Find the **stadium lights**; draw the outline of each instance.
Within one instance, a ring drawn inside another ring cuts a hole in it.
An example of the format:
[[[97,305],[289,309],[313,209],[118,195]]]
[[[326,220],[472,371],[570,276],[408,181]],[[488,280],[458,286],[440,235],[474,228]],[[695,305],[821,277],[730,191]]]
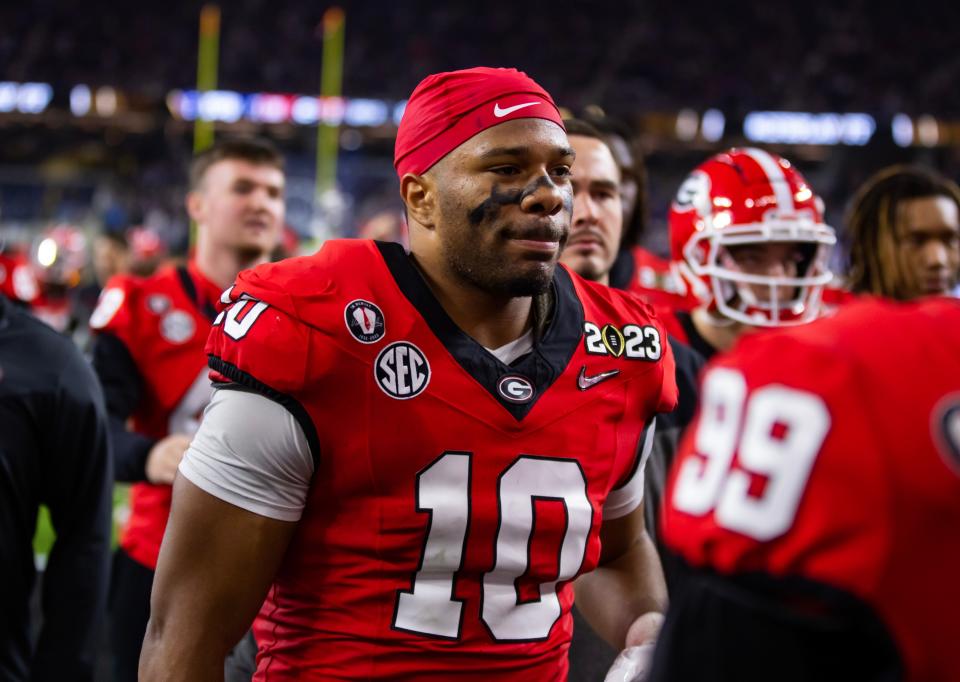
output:
[[[300,96],[294,99],[291,109],[291,117],[294,122],[301,125],[315,125],[319,122],[320,112],[320,103],[317,97]]]
[[[53,96],[53,89],[50,84],[35,82],[22,83],[10,82],[0,82],[0,113],[10,113],[14,111],[25,114],[39,114],[44,112],[48,107]]]
[[[94,98],[94,104],[98,115],[105,117],[112,117],[117,113],[118,105],[118,98],[116,90],[112,87],[108,86],[97,88]]]
[[[274,94],[257,94],[250,97],[248,109],[248,115],[251,120],[264,123],[281,123],[291,119],[293,98],[284,95]]]
[[[892,118],[891,131],[894,142],[901,147],[907,147],[912,144],[914,137],[914,125],[912,119],[908,116],[904,114],[897,114]]]
[[[389,116],[388,106],[385,102],[373,99],[354,99],[347,102],[344,114],[343,122],[347,125],[355,127],[377,127],[387,123]]]
[[[676,120],[675,133],[678,139],[687,142],[691,141],[696,137],[699,120],[697,113],[691,109],[682,109],[677,115]]]
[[[393,110],[393,121],[394,125],[399,126],[400,122],[402,118],[406,108],[407,102],[404,100],[394,105]]]
[[[404,103],[394,104],[378,99],[304,96],[268,93],[246,94],[222,90],[202,92],[193,90],[171,92],[167,98],[167,107],[176,118],[188,121],[201,120],[233,123],[242,119],[257,123],[274,124],[290,122],[301,125],[316,125],[320,123],[336,126],[342,123],[352,127],[377,127],[389,123],[391,118]]]
[[[871,115],[863,113],[821,113],[761,111],[748,113],[744,120],[743,130],[746,138],[752,142],[767,143],[825,145],[835,145],[839,144],[861,146],[870,141],[876,128],[876,122]]]
[[[933,116],[927,115],[918,117],[916,127],[917,138],[921,145],[928,147],[934,147],[940,142],[940,131],[938,122]]]
[[[302,126],[328,125],[367,128],[399,125],[407,102],[367,98],[323,97],[280,93],[243,93],[226,90],[173,90],[166,96],[166,108],[175,119],[190,122],[199,120],[231,124],[243,121],[266,125],[287,124]],[[772,111],[753,111],[744,116],[742,134],[748,141],[761,144],[840,145],[866,145],[874,139],[878,124],[874,117],[866,113],[831,113]],[[95,88],[85,84],[77,84],[56,98],[53,88],[49,83],[0,81],[0,114],[44,114],[61,105],[77,117],[115,118],[130,108],[124,91],[107,85]],[[953,144],[960,136],[960,121],[940,120],[929,114],[915,116],[899,113],[882,121],[888,140],[901,147],[919,146],[934,147]],[[710,143],[719,143],[732,133],[727,116],[719,109],[711,108],[701,112],[684,108],[674,114],[661,114],[659,120],[670,126],[669,132],[659,123],[661,134],[672,134],[679,140],[690,143],[700,140]],[[154,105],[140,98],[137,105],[138,112],[149,109]]]
[[[195,116],[206,121],[219,121],[227,123],[235,123],[243,117],[245,108],[243,96],[238,93],[230,91],[213,90],[201,93],[184,93],[184,97],[188,98],[192,95],[196,100]]]
[[[724,114],[720,111],[716,109],[708,109],[702,116],[700,127],[701,134],[705,141],[710,142],[716,142],[722,139],[724,132],[726,123]]]
[[[89,87],[81,84],[73,87],[70,92],[70,106],[71,112],[74,116],[81,117],[88,114],[91,108],[92,102],[92,95]]]

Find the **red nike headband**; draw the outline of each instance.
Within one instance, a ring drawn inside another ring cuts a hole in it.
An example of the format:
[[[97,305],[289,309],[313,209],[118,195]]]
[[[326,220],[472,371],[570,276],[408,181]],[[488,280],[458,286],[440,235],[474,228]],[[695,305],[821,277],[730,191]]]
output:
[[[409,99],[398,130],[394,164],[399,178],[407,173],[422,174],[454,149],[483,130],[507,121],[524,118],[539,118],[551,121],[564,129],[561,116],[551,96],[526,74],[515,69],[477,67],[458,71],[435,74],[427,77],[415,88]]]

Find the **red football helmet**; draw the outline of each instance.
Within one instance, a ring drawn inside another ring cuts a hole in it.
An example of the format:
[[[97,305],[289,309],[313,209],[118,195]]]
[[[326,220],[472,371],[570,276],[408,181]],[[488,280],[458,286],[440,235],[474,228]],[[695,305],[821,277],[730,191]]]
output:
[[[30,253],[30,258],[36,278],[41,284],[59,286],[70,288],[77,286],[80,282],[83,270],[89,259],[85,234],[77,227],[67,224],[58,224],[45,230],[35,238]]]
[[[756,148],[738,148],[716,155],[700,165],[686,178],[670,208],[669,223],[673,264],[685,283],[701,301],[723,316],[753,326],[781,326],[809,322],[819,315],[822,289],[834,277],[826,262],[836,241],[835,231],[823,222],[822,200],[814,194],[801,174],[786,159]],[[742,246],[762,246],[773,243],[797,244],[796,272],[771,275],[745,271],[733,255]]]

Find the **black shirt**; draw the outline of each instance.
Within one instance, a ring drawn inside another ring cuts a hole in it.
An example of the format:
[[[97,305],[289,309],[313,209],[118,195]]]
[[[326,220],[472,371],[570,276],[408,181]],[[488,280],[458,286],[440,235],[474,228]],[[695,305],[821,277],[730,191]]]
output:
[[[699,379],[706,360],[702,354],[672,337],[668,337],[676,364],[676,379],[678,390],[678,404],[673,412],[657,415],[653,447],[645,472],[644,513],[648,532],[658,545],[662,559],[665,555],[659,542],[658,531],[659,512],[668,474],[676,453],[679,441],[696,412],[699,390]],[[669,567],[664,566],[669,581]]]
[[[103,397],[94,374],[72,342],[0,297],[0,678],[4,680],[87,680],[93,677],[94,643],[106,603],[110,541],[112,470]],[[43,582],[42,607],[43,625],[35,648],[31,648],[29,600],[36,576],[32,543],[40,504],[48,506],[57,538],[48,561]]]

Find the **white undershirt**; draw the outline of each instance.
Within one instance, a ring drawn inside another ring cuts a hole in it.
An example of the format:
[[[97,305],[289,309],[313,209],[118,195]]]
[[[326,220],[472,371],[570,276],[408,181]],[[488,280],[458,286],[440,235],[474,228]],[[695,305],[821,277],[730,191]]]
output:
[[[214,497],[256,514],[277,520],[295,522],[301,518],[314,474],[314,460],[301,426],[285,407],[262,395],[234,389],[217,389],[205,411],[201,425],[179,465],[179,472],[192,483]],[[629,481],[610,493],[604,506],[603,517],[607,520],[624,516],[638,507],[643,498],[644,470],[653,442],[653,423],[647,430],[640,454],[641,460]],[[509,357],[516,355],[516,346],[522,338],[492,352]]]
[[[195,485],[215,497],[259,515],[284,521],[298,521],[304,508],[314,469],[314,461],[301,426],[287,409],[276,402],[261,395],[233,389],[217,389],[206,409],[200,427],[179,465],[179,472]]]
[[[500,361],[504,364],[509,365],[517,359],[530,352],[533,348],[533,330],[531,329],[520,337],[515,340],[495,349],[483,347]]]

